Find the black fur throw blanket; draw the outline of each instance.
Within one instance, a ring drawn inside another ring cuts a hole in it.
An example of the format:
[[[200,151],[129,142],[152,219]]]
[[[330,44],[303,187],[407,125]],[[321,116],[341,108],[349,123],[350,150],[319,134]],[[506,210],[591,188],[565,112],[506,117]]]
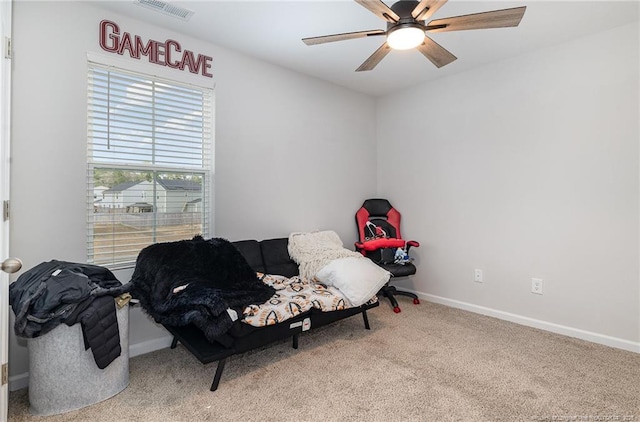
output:
[[[273,288],[261,282],[240,252],[227,240],[219,238],[205,240],[199,235],[190,240],[153,244],[143,249],[138,255],[136,265],[129,288],[132,296],[139,300],[143,309],[159,323],[175,326],[193,324],[202,330],[209,341],[213,342],[230,328],[233,322],[226,309],[233,308],[242,318],[242,309],[251,304],[263,304],[276,292]]]

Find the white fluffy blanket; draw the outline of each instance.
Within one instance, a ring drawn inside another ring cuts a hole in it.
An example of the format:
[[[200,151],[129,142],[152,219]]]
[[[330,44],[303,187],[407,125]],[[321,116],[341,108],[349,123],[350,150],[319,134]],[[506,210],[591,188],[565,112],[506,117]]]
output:
[[[341,258],[352,257],[357,257],[364,258],[362,254],[344,248],[343,243],[335,231],[318,231],[314,232],[293,233],[289,235],[288,244],[288,250],[291,257],[299,266],[300,277],[311,279],[315,276],[318,271],[333,260]]]

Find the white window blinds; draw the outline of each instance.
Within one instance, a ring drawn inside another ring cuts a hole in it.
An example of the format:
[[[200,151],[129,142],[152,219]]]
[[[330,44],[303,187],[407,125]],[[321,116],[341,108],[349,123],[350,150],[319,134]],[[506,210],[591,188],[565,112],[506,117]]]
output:
[[[197,234],[208,236],[208,216],[210,210],[211,150],[213,143],[213,90],[191,86],[90,63],[88,79],[88,143],[87,248],[88,262],[113,268],[131,267],[140,250],[149,244],[190,238]]]

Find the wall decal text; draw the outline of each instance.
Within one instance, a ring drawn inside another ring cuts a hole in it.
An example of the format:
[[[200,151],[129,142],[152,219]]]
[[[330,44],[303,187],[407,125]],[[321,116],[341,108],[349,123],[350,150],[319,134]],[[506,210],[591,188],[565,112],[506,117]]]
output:
[[[147,56],[150,63],[188,71],[195,74],[201,74],[206,77],[212,78],[211,67],[212,57],[195,53],[189,50],[183,50],[179,42],[171,39],[162,42],[150,39],[145,42],[139,35],[133,35],[128,32],[121,32],[120,27],[114,22],[103,19],[100,23],[100,47],[105,51],[122,55],[126,52],[133,58],[139,59],[143,56]]]

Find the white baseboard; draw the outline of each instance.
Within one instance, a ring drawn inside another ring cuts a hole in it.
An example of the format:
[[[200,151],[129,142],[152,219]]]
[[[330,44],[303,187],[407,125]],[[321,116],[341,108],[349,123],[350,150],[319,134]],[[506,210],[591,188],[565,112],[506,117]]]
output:
[[[432,302],[496,318],[539,329],[612,347],[637,353],[640,353],[640,343],[580,329],[566,326],[498,310],[469,303],[437,296],[417,291],[412,291],[422,299]]]
[[[173,337],[171,336],[165,336],[160,338],[154,339],[139,343],[129,345],[129,356],[130,358],[148,353],[165,348],[170,347]]]
[[[172,336],[166,336],[156,339],[154,339],[139,343],[129,345],[129,358],[130,358],[148,353],[165,348],[170,347],[172,340]],[[15,391],[26,388],[28,387],[29,379],[29,373],[25,372],[14,376],[10,376],[8,386],[10,391]]]
[[[10,376],[8,380],[8,385],[9,391],[15,391],[29,387],[28,386],[29,376],[28,372],[16,375]]]

